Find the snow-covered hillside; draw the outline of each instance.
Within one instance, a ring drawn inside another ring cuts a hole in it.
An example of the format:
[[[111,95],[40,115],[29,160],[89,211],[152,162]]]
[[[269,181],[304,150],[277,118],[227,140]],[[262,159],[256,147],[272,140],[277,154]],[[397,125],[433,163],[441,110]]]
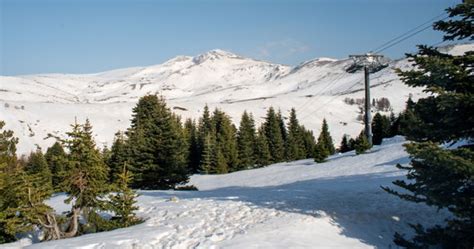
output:
[[[402,137],[395,137],[384,141],[383,145],[374,147],[367,154],[356,156],[351,152],[333,156],[325,163],[317,164],[310,160],[276,164],[263,168],[232,173],[224,175],[193,175],[190,183],[198,187],[200,191],[140,191],[138,214],[147,220],[140,225],[103,233],[92,234],[70,239],[34,244],[27,248],[164,248],[380,248],[396,248],[392,241],[395,231],[408,234],[413,233],[406,223],[420,223],[430,226],[443,220],[448,214],[443,210],[439,212],[423,204],[417,204],[404,201],[383,191],[379,186],[391,186],[393,180],[402,178],[405,173],[394,166],[398,163],[405,164],[410,161],[402,145],[406,142]],[[51,199],[50,204],[59,212],[69,209],[63,202],[64,196],[60,195]],[[14,244],[4,245],[3,248],[16,248],[29,245],[29,239]]]
[[[291,108],[295,107],[301,121],[305,126],[318,132],[323,118],[328,120],[334,139],[339,140],[344,133],[357,135],[362,128],[362,123],[356,120],[359,110],[356,105],[349,106],[343,102],[344,97],[363,98],[363,76],[362,72],[352,74],[345,71],[353,62],[348,59],[337,60],[326,58],[321,58],[305,62],[293,68],[288,66],[246,58],[221,50],[214,50],[194,57],[179,56],[159,65],[121,69],[99,73],[78,75],[62,74],[31,75],[10,77],[0,76],[0,120],[5,120],[9,129],[13,129],[20,140],[18,148],[20,153],[25,153],[35,148],[37,144],[44,148],[52,144],[53,139],[43,139],[49,134],[63,136],[76,116],[81,123],[86,118],[90,118],[99,145],[110,144],[116,131],[126,129],[129,125],[131,110],[138,98],[146,94],[160,94],[166,97],[171,108],[184,117],[198,118],[201,114],[203,106],[207,103],[211,108],[219,107],[228,112],[237,124],[244,109],[253,113],[259,123],[269,105],[280,109],[285,116]],[[410,93],[416,99],[422,95],[421,89],[415,89],[405,86],[394,72],[393,68],[410,68],[410,63],[403,59],[391,62],[387,68],[371,75],[372,98],[389,98],[395,112],[402,110]],[[472,44],[443,48],[456,53],[474,49]]]

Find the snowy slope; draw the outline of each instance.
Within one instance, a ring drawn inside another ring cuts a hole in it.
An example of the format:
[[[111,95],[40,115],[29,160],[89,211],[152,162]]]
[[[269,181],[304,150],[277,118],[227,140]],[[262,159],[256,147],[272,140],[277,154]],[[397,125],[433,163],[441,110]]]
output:
[[[430,226],[443,220],[447,213],[444,209],[439,213],[433,208],[420,204],[409,203],[384,192],[379,186],[389,186],[393,180],[403,178],[404,172],[397,169],[394,165],[398,163],[404,164],[410,162],[403,147],[404,140],[401,136],[386,140],[382,146],[376,146],[367,154],[356,156],[351,152],[334,156],[327,163],[317,164],[310,160],[276,164],[263,168],[232,173],[224,175],[194,175],[190,181],[201,191],[141,191],[138,203],[140,207],[139,215],[147,220],[144,223],[136,226],[104,233],[92,234],[65,240],[34,244],[26,248],[207,248],[396,248],[392,241],[395,231],[408,234],[412,234],[407,223],[420,223]],[[62,203],[64,196],[58,196],[49,201],[59,213],[68,207]],[[29,245],[28,239],[18,243],[3,246],[3,248],[18,248],[20,244]],[[170,201],[172,197],[178,197],[177,201]]]
[[[54,143],[53,139],[44,139],[48,133],[61,136],[68,130],[75,117],[81,122],[90,117],[99,145],[111,144],[114,132],[128,128],[132,109],[139,97],[148,94],[160,94],[166,97],[171,108],[184,117],[198,118],[206,102],[211,108],[218,107],[228,112],[237,124],[240,120],[240,115],[245,109],[253,113],[259,123],[267,107],[272,106],[280,109],[284,115],[288,115],[290,108],[295,107],[300,120],[306,127],[318,132],[323,118],[327,119],[334,139],[338,142],[344,133],[356,136],[362,128],[362,123],[356,120],[359,110],[356,105],[351,106],[344,103],[343,98],[363,98],[363,73],[359,72],[352,74],[345,71],[353,62],[348,59],[337,60],[328,58],[321,58],[305,62],[293,68],[288,66],[246,58],[221,50],[213,50],[195,57],[179,56],[158,65],[120,69],[100,73],[76,75],[72,74],[52,74],[19,76],[13,77],[0,76],[0,120],[6,120],[8,129],[13,129],[20,139],[18,149],[20,153],[26,153],[35,148],[36,143],[44,148]],[[410,68],[411,64],[404,59],[390,62],[387,68],[371,75],[372,97],[377,98],[385,97],[389,99],[396,113],[404,109],[404,103],[410,94],[416,99],[423,95],[420,89],[409,88],[401,82],[392,69],[397,68]],[[472,50],[474,45],[467,44],[442,48],[455,53]]]

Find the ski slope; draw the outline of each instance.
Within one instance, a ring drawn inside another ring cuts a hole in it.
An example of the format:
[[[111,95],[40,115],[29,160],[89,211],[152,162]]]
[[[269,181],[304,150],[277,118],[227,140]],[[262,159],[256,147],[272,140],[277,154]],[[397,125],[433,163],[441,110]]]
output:
[[[33,244],[27,239],[0,248],[79,248],[83,249],[102,248],[300,248],[396,248],[392,241],[395,231],[408,234],[412,233],[407,223],[421,223],[428,226],[441,222],[449,213],[443,209],[439,212],[425,205],[406,202],[383,191],[379,186],[390,186],[393,180],[404,178],[405,173],[394,166],[398,163],[405,164],[410,161],[403,147],[405,140],[401,137],[394,137],[384,141],[383,145],[374,147],[366,154],[357,156],[352,152],[332,156],[328,162],[317,164],[310,160],[303,160],[292,162],[275,164],[267,167],[220,175],[193,175],[189,183],[198,187],[200,191],[140,191],[138,215],[147,220],[143,223],[132,227],[57,241]],[[67,210],[67,206],[62,203],[64,196],[53,197],[50,203],[59,212]]]

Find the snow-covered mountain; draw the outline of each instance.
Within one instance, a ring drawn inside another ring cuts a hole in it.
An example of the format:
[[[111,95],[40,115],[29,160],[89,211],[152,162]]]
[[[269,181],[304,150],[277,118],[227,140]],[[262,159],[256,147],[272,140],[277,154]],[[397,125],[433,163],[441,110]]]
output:
[[[359,109],[356,105],[348,105],[343,102],[344,98],[363,98],[363,72],[349,73],[345,70],[352,64],[352,60],[321,58],[305,62],[294,67],[246,58],[226,51],[213,50],[195,57],[179,56],[158,65],[128,68],[92,74],[52,74],[30,75],[10,77],[0,75],[0,120],[5,120],[8,128],[14,130],[20,141],[18,148],[21,153],[29,152],[37,145],[45,148],[52,143],[52,139],[44,139],[49,134],[63,136],[76,116],[81,123],[86,118],[90,118],[99,145],[110,144],[116,131],[128,128],[132,108],[140,97],[146,94],[159,94],[166,97],[171,108],[184,117],[198,118],[202,113],[203,106],[207,103],[211,108],[218,107],[229,113],[235,122],[239,122],[241,113],[245,110],[252,112],[259,123],[269,105],[280,109],[285,116],[291,108],[295,107],[302,124],[318,133],[323,117],[328,120],[333,137],[337,142],[344,133],[356,136],[362,128],[362,123],[357,120]],[[402,83],[392,68],[411,68],[410,63],[404,59],[389,62],[388,67],[371,75],[372,98],[389,98],[395,112],[401,111],[410,93],[415,99],[423,95],[421,89],[409,88]],[[447,51],[458,53],[473,49],[473,43],[443,48]]]

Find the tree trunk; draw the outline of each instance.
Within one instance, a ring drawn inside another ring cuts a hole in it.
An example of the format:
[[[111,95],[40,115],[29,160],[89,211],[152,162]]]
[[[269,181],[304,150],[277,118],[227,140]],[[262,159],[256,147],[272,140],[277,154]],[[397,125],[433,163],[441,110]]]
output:
[[[76,236],[79,226],[79,215],[81,211],[81,209],[79,208],[73,208],[72,210],[72,214],[69,225],[69,226],[65,233],[64,231],[63,238],[68,238]]]

